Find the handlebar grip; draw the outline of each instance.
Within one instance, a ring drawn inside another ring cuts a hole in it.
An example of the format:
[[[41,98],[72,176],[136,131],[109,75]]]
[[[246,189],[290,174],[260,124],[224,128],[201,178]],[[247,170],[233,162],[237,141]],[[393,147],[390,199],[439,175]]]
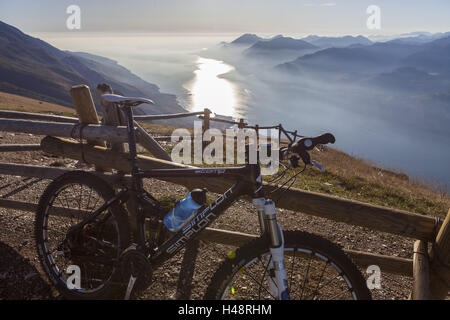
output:
[[[334,144],[336,140],[335,139],[334,135],[330,133],[326,133],[311,139],[313,141],[313,145],[322,144],[326,144],[330,143]]]
[[[280,148],[280,159],[286,159],[291,151],[292,152],[298,154],[301,158],[305,164],[310,164],[310,157],[308,152],[318,145],[321,144],[335,143],[336,140],[333,134],[329,133],[326,133],[319,136],[311,138],[303,138],[295,142],[288,147],[284,148]]]
[[[291,147],[295,152],[300,153],[302,149],[303,150],[307,150],[308,151],[313,149],[319,144],[323,144],[334,143],[335,141],[335,137],[330,133],[326,133],[319,136],[312,138],[303,138],[300,140],[294,143]]]

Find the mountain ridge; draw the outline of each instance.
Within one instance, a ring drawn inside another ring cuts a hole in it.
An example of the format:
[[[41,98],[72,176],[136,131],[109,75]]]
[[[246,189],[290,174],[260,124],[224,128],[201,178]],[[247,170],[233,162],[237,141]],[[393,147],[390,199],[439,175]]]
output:
[[[0,90],[63,105],[72,107],[72,102],[69,92],[71,86],[79,84],[86,84],[90,86],[97,108],[99,108],[99,103],[95,88],[98,83],[109,83],[115,91],[127,95],[141,96],[152,99],[156,103],[151,107],[145,106],[141,107],[141,113],[153,114],[187,112],[178,103],[174,95],[161,93],[156,85],[148,83],[132,73],[127,69],[116,63],[115,70],[112,66],[113,60],[98,56],[63,51],[39,39],[27,35],[16,28],[0,21]],[[122,78],[128,78],[132,83],[123,82]],[[176,122],[184,123],[183,119]]]

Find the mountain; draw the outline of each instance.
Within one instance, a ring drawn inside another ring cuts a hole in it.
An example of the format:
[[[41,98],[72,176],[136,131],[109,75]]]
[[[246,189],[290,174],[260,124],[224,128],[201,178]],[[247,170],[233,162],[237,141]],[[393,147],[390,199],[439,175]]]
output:
[[[434,98],[434,95],[440,92],[444,92],[450,88],[450,37],[440,39],[421,45],[419,50],[409,55],[400,61],[401,67],[395,69],[390,72],[380,74],[369,80],[370,84],[389,90],[414,92],[416,94],[431,94]],[[448,97],[444,93],[442,97]],[[390,42],[394,44],[399,42]]]
[[[450,73],[450,36],[448,36],[425,44],[420,47],[423,49],[410,55],[403,60],[403,64],[407,66],[411,66],[433,73]]]
[[[355,36],[331,37],[323,37],[314,35],[310,35],[310,36],[300,39],[323,49],[328,48],[334,47],[338,48],[342,47],[346,47],[354,45],[370,45],[374,43],[367,38],[362,36],[358,36],[354,37]]]
[[[303,40],[293,38],[289,37],[278,36],[266,41],[258,41],[248,50],[252,51],[267,50],[267,51],[290,50],[312,50],[317,48],[317,47]]]
[[[0,21],[0,90],[32,98],[72,107],[72,102],[69,92],[71,86],[78,84],[86,84],[90,86],[97,108],[99,107],[98,99],[95,89],[98,83],[109,83],[115,91],[125,95],[146,97],[154,100],[156,105],[140,107],[147,113],[174,113],[187,111],[178,104],[174,95],[161,93],[157,86],[146,82],[115,62],[109,59],[84,53],[73,53],[60,50],[41,40],[27,35],[16,28]]]
[[[287,61],[299,56],[300,55],[310,53],[315,51],[319,49],[319,48],[303,40],[291,38],[291,37],[276,36],[276,37],[266,40],[260,40],[244,51],[245,56],[252,58],[265,58],[274,59],[280,61]]]
[[[402,67],[395,69],[391,72],[378,74],[368,80],[366,83],[374,87],[381,88],[389,91],[393,91],[395,94],[399,94],[403,92],[414,92],[414,94],[419,94],[436,93],[447,90],[450,86],[450,77],[443,75],[434,74],[412,67]]]
[[[90,69],[109,78],[116,79],[120,79],[120,81],[140,91],[142,96],[145,95],[152,99],[155,103],[155,105],[148,106],[144,105],[140,107],[145,113],[152,114],[178,113],[187,111],[179,105],[175,95],[160,92],[158,86],[145,81],[124,67],[120,65],[115,61],[104,57],[82,52],[68,52],[73,56],[74,56]],[[118,89],[115,90],[123,94],[127,94]],[[179,123],[183,122],[182,119],[178,119]],[[127,87],[125,90],[129,90]]]
[[[415,44],[423,44],[431,42],[439,39],[448,37],[450,36],[450,32],[442,33],[436,33],[434,34],[426,32],[419,32],[415,33],[411,33],[402,35],[395,39],[389,41],[392,42],[400,43]]]
[[[372,45],[360,47],[332,48],[326,49],[307,55],[301,56],[295,60],[278,66],[279,70],[294,72],[306,71],[344,73],[354,73],[363,74],[385,72],[391,71],[393,68],[401,66],[405,58],[419,51],[423,48],[419,45],[392,43],[376,43]]]
[[[231,42],[229,43],[232,45],[240,45],[238,46],[247,45],[252,45],[257,42],[262,40],[264,39],[260,37],[255,34],[250,34],[246,33],[248,34],[244,34],[239,37]]]

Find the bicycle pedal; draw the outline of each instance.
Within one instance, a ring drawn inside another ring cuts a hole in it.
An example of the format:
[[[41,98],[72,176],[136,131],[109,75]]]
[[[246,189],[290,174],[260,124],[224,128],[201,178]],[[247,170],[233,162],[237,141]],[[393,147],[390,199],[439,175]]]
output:
[[[130,275],[130,277],[127,288],[125,294],[124,300],[129,300],[130,296],[135,284],[137,278],[132,275]]]

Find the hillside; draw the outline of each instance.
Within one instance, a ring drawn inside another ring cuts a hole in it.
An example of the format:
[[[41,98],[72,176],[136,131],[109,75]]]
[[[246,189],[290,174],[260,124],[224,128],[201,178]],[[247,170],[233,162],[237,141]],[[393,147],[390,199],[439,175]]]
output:
[[[25,97],[18,95],[2,92],[0,90],[0,110],[11,110],[27,112],[44,113],[58,114],[62,114],[71,116],[75,116],[75,110],[71,108],[47,102]]]
[[[151,107],[141,106],[142,112],[153,114],[185,112],[185,110],[177,103],[176,96],[160,92],[157,86],[146,82],[112,60],[83,53],[73,53],[60,50],[39,39],[28,36],[16,28],[0,21],[0,91],[7,92],[71,107],[72,103],[69,91],[71,86],[79,84],[86,84],[90,86],[98,108],[98,98],[94,91],[98,83],[109,83],[115,91],[125,95],[147,97],[155,101],[155,105]],[[182,124],[187,122],[179,121],[176,124]]]

